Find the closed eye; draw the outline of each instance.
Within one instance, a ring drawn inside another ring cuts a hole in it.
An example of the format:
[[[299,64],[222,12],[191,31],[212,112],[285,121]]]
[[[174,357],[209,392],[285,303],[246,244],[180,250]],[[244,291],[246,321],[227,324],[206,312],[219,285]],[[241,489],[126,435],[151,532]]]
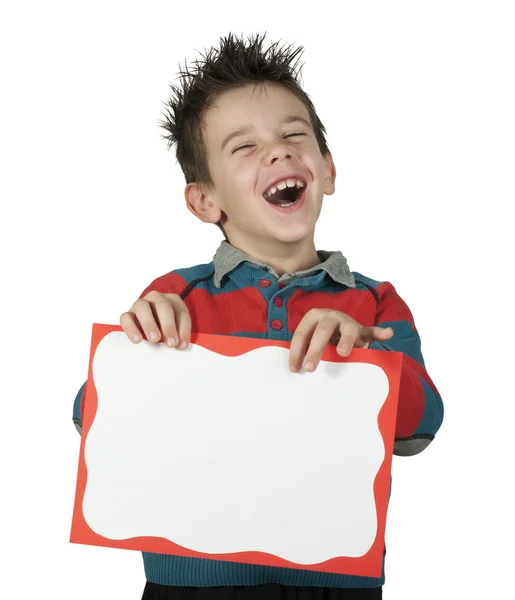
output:
[[[237,151],[246,148],[254,146],[251,144],[247,144],[238,147],[234,149],[232,153],[237,152]]]
[[[233,150],[232,153],[233,154],[238,151],[242,149],[249,148],[255,146],[252,144],[246,144],[238,147]],[[284,138],[287,138],[297,136],[304,136],[307,134],[299,132],[295,132],[297,133],[293,133],[285,135]]]

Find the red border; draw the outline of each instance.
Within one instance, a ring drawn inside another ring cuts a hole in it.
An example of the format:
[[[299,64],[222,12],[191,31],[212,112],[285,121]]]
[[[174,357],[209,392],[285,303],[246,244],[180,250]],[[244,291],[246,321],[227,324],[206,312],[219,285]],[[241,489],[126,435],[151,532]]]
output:
[[[321,563],[309,565],[293,563],[271,554],[253,551],[225,554],[207,554],[184,548],[165,538],[146,536],[131,538],[124,540],[113,540],[99,535],[90,528],[83,515],[82,508],[87,479],[87,468],[84,455],[85,442],[96,413],[98,400],[92,374],[92,361],[99,343],[108,333],[124,330],[119,326],[94,323],[93,328],[79,460],[77,483],[70,542],[91,545],[158,553],[279,567],[372,577],[381,577],[392,458],[402,359],[402,353],[359,349],[355,347],[352,352],[352,362],[363,362],[377,365],[384,370],[389,380],[389,394],[379,414],[378,422],[385,446],[385,458],[374,481],[374,489],[378,520],[377,536],[369,551],[361,557],[337,557]],[[205,334],[192,334],[190,342],[227,356],[237,356],[261,347],[270,346],[290,347],[290,342]],[[343,358],[338,355],[334,346],[327,346],[321,359],[332,362],[351,362],[350,356]]]

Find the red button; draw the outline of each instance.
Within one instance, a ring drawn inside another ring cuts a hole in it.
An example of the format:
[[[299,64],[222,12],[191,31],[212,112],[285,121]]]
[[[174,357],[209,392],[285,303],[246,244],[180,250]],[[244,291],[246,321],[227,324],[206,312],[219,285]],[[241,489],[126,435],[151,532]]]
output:
[[[271,281],[266,279],[262,279],[264,280],[260,280],[259,284],[260,286],[266,288],[264,287],[269,287],[271,285]]]
[[[278,330],[282,329],[283,325],[283,323],[279,320],[273,320],[271,323],[272,328],[276,330]]]
[[[274,304],[278,307],[282,307],[283,305],[283,301],[280,297],[276,297],[274,300]]]

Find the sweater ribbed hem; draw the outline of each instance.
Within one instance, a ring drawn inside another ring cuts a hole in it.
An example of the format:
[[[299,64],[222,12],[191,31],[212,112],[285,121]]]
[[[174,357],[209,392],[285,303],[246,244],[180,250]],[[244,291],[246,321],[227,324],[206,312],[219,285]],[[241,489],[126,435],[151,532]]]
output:
[[[336,574],[322,572],[245,564],[197,558],[143,552],[143,557],[146,579],[151,582],[163,585],[174,586],[201,587],[248,586],[272,583],[291,586],[308,587],[363,588],[373,588],[382,586],[385,582],[384,563],[385,556],[383,554],[382,578],[373,578],[360,576]]]

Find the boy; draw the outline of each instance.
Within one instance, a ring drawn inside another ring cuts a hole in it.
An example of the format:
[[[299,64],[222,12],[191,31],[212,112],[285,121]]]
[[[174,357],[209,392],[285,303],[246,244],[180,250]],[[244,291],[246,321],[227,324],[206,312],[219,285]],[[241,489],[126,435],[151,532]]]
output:
[[[211,263],[173,271],[154,280],[119,322],[134,344],[144,339],[181,349],[188,348],[191,331],[292,341],[289,357],[291,372],[314,371],[328,342],[337,345],[338,354],[348,357],[353,347],[403,352],[403,361],[394,454],[407,456],[421,452],[432,441],[444,418],[441,398],[425,369],[420,340],[410,310],[389,282],[379,282],[349,270],[342,252],[315,251],[314,232],[324,194],[334,193],[336,170],[325,139],[325,130],[311,102],[299,84],[294,61],[303,48],[263,47],[264,35],[243,40],[230,35],[191,69],[182,72],[182,86],[173,86],[164,126],[169,144],[177,144],[177,157],[186,178],[185,198],[188,209],[203,222],[219,225],[225,237]],[[147,581],[143,598],[381,598],[384,579],[384,556],[382,578],[374,578],[143,553]],[[74,420],[80,432],[84,385],[75,399]]]

